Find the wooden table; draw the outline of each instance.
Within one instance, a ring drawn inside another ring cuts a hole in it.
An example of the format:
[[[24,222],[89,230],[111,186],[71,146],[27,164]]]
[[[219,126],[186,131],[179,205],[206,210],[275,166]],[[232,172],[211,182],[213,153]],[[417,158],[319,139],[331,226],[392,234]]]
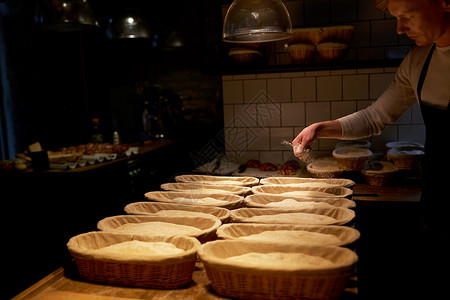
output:
[[[170,300],[213,299],[231,299],[220,295],[215,292],[210,283],[203,265],[201,262],[197,262],[193,275],[193,281],[183,288],[166,290],[158,289],[150,289],[138,287],[131,287],[98,283],[86,280],[79,276],[77,271],[75,262],[73,261],[66,266],[58,269],[13,298],[11,300],[23,300],[27,299],[42,300],[52,300],[56,299],[73,300],[107,300],[130,299],[166,299]],[[343,294],[341,300],[353,300],[357,299],[356,277],[352,277],[349,282],[348,287]]]

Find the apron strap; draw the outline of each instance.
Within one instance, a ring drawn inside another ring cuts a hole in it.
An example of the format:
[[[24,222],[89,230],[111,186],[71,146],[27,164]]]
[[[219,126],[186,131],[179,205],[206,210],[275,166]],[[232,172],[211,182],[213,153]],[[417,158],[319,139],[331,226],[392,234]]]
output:
[[[422,103],[421,94],[422,89],[425,79],[428,69],[432,56],[433,53],[436,46],[436,44],[434,43],[429,52],[421,71],[417,87],[417,92],[419,103],[423,104]]]

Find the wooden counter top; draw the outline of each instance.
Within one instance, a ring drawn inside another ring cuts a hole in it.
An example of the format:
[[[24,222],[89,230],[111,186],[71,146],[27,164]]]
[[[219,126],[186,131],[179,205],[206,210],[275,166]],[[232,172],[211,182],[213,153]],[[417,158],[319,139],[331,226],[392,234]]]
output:
[[[209,299],[213,300],[218,299],[231,299],[220,295],[213,290],[203,265],[201,262],[197,262],[193,275],[193,281],[183,288],[166,290],[160,289],[154,289],[103,284],[86,280],[79,276],[77,271],[75,262],[73,261],[66,267],[61,267],[15,297],[11,300],[24,300],[28,299],[39,300],[52,300],[56,299],[75,300],[96,300],[141,299],[167,299],[174,300]],[[355,300],[357,297],[356,279],[352,277],[347,288],[340,299],[344,300]]]
[[[377,186],[372,186],[368,184],[356,184],[353,189],[354,194],[353,196],[353,200],[358,201],[379,201],[383,202],[387,201],[396,202],[419,202],[421,194],[421,188],[416,182],[413,182],[400,185],[392,185],[379,187]]]
[[[152,152],[176,143],[176,140],[151,140],[146,142],[142,145],[130,145],[133,146],[137,146],[139,149],[139,153],[135,155],[117,158],[118,159],[108,161],[104,161],[100,163],[96,163],[91,165],[87,164],[87,165],[83,167],[79,167],[72,169],[67,169],[63,170],[59,169],[50,169],[37,172],[41,174],[50,173],[79,173],[93,170],[104,167],[109,166],[120,163],[125,161],[139,158],[144,156]],[[14,172],[14,174],[25,174],[36,173],[30,168],[23,172]]]

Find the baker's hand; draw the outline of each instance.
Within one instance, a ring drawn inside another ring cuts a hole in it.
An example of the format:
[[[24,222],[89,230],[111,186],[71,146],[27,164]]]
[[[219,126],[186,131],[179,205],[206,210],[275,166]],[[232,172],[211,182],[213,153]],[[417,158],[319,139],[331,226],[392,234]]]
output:
[[[314,124],[312,124],[301,131],[297,136],[292,142],[294,155],[300,159],[304,159],[308,157],[311,151],[311,146],[318,137],[316,131],[317,126]]]
[[[342,138],[342,127],[341,123],[337,120],[332,121],[328,121],[315,123],[309,126],[302,130],[292,142],[294,154],[297,158],[304,159],[305,151],[306,147],[310,147],[318,138]]]

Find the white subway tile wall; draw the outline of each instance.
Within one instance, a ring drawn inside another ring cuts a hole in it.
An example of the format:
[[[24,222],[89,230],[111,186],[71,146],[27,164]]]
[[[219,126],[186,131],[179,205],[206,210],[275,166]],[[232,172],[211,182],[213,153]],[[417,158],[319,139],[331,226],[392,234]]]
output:
[[[305,127],[315,122],[329,120],[338,118],[369,106],[389,85],[397,68],[375,68],[373,69],[355,69],[309,72],[271,73],[236,75],[226,75],[222,76],[223,90],[225,150],[229,158],[242,163],[251,158],[279,163],[293,158],[291,149],[280,144],[282,139],[291,140]],[[384,151],[386,142],[396,140],[406,140],[424,143],[425,135],[420,109],[417,104],[406,111],[394,124],[387,126],[381,135],[371,137],[372,149],[376,151]],[[321,139],[313,145],[313,150],[319,153],[331,153],[337,140],[333,139]]]

